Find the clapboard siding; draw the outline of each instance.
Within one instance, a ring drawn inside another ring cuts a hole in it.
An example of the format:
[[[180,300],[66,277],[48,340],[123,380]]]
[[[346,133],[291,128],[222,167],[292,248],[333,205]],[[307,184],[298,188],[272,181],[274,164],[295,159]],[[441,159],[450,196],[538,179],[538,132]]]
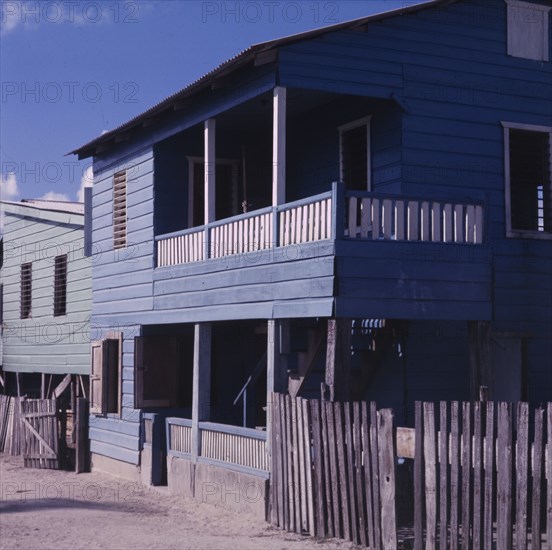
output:
[[[452,247],[430,243],[367,242],[343,241],[336,243],[336,272],[337,278],[336,301],[336,315],[343,317],[362,317],[368,315],[373,317],[414,319],[491,320],[491,273],[490,250],[465,246]]]
[[[4,325],[2,335],[3,369],[13,372],[40,372],[54,374],[89,374],[89,329],[91,305],[91,259],[84,257],[84,246],[83,215],[54,212],[20,204],[6,206],[4,222],[4,264],[2,268]],[[67,315],[53,317],[55,256],[67,254]],[[20,275],[21,263],[32,262],[32,285],[31,318],[20,320]]]

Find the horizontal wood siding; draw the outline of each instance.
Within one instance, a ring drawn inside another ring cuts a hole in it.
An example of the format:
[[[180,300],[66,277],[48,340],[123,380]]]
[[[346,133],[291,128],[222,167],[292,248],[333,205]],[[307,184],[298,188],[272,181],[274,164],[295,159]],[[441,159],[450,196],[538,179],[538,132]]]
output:
[[[333,243],[322,241],[231,256],[203,263],[191,264],[156,269],[154,276],[154,302],[155,316],[151,316],[152,322],[176,322],[177,318],[182,322],[192,322],[196,320],[215,320],[257,318],[274,318],[277,312],[290,311],[284,317],[292,316],[299,310],[306,316],[331,315],[333,300]]]
[[[370,242],[342,241],[336,243],[337,270],[336,315],[342,317],[358,317],[416,319],[485,320],[491,317],[491,274],[490,253],[488,249],[466,245],[449,246],[432,243]]]
[[[21,206],[17,214],[8,210],[4,219],[4,263],[2,270],[4,323],[2,336],[3,348],[3,367],[6,371],[19,372],[39,372],[57,374],[89,374],[89,332],[91,301],[91,260],[84,256],[84,220],[82,215],[59,215],[59,221],[52,220],[38,209]],[[67,314],[54,317],[54,272],[55,256],[67,254]],[[32,293],[30,318],[20,320],[20,271],[22,263],[32,263]]]

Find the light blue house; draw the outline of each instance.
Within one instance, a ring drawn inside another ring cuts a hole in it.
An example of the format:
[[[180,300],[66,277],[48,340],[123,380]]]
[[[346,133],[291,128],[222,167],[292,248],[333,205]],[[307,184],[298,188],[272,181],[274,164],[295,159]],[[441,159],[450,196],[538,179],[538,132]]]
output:
[[[412,425],[414,400],[473,398],[484,384],[495,399],[546,401],[552,394],[552,191],[550,174],[552,118],[552,65],[550,61],[550,1],[436,0],[253,46],[129,122],[73,151],[80,158],[94,158],[93,242],[100,255],[93,267],[92,323],[103,331],[93,348],[91,446],[94,467],[133,477],[153,466],[153,482],[163,481],[164,416],[167,421],[169,487],[198,496],[200,483],[229,476],[241,484],[268,477],[263,431],[253,429],[271,424],[266,417],[267,390],[317,396],[333,399],[367,398],[395,409],[398,422]]]
[[[15,395],[19,384],[19,391],[35,397],[51,393],[67,375],[81,376],[78,388],[87,392],[90,358],[91,258],[84,255],[84,205],[79,203],[39,200],[24,200],[20,202],[0,202],[3,220],[3,261],[1,269],[2,305],[2,365],[8,390]]]

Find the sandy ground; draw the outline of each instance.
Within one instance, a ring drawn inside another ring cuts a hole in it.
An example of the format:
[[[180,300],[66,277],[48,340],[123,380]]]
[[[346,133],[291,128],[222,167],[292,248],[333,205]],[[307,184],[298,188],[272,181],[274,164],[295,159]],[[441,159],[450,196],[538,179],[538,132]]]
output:
[[[119,479],[98,473],[80,474],[50,470],[23,468],[21,459],[0,455],[0,549],[57,549],[233,549],[298,549],[339,550],[359,548],[345,541],[323,541],[284,532],[244,514],[235,514],[208,504],[200,504]]]

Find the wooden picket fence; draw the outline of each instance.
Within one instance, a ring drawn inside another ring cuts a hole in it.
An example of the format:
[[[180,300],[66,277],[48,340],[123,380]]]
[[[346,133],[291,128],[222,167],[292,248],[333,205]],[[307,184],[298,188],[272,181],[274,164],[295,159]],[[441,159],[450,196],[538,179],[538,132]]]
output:
[[[397,548],[397,531],[395,509],[395,463],[393,413],[388,409],[377,411],[375,403],[358,402],[344,403],[292,398],[288,395],[272,394],[271,407],[272,420],[271,447],[271,466],[270,519],[272,523],[289,531],[321,537],[336,537],[350,540],[357,544],[379,549]]]
[[[552,403],[548,403],[547,410],[541,408],[535,409],[532,424],[527,403],[517,403],[515,407],[508,403],[478,402],[441,402],[437,411],[433,403],[417,402],[415,411],[414,524],[415,549],[495,549],[499,550],[552,548]]]

